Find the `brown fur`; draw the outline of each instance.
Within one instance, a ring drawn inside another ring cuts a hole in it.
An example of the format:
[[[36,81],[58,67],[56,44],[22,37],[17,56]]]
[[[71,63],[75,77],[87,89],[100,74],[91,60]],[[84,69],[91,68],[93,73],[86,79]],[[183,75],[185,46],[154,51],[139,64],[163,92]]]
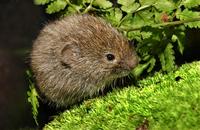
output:
[[[99,18],[88,15],[72,15],[48,24],[44,28],[34,43],[32,52],[31,57],[31,63],[32,69],[35,75],[37,83],[41,92],[46,96],[48,100],[57,104],[57,106],[68,106],[76,103],[82,100],[86,97],[91,97],[98,94],[99,91],[104,89],[105,85],[116,78],[124,76],[128,74],[137,64],[138,60],[134,49],[122,35],[115,29],[111,25],[107,23],[103,20]],[[111,53],[114,54],[115,58],[113,61],[109,61],[105,58],[107,53]]]

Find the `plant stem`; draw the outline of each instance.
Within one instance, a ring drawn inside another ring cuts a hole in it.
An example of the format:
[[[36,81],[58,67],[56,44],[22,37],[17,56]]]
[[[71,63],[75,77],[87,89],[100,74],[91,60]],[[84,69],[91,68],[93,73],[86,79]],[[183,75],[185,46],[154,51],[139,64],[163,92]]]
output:
[[[82,13],[83,14],[87,13],[92,7],[93,1],[95,0],[90,0],[90,4],[89,5]]]
[[[141,7],[140,7],[133,12],[129,13],[121,19],[120,23],[116,26],[118,27],[121,26],[121,25],[124,21],[126,19],[130,16],[133,15],[133,14],[145,9],[146,9],[152,6],[153,5],[146,5]]]
[[[66,0],[67,4],[70,6],[79,13],[80,13],[80,11],[76,9],[75,5],[74,5],[68,0]]]
[[[152,25],[149,26],[156,28],[161,27],[167,27],[172,26],[179,25],[192,22],[200,21],[200,17],[195,18],[186,20],[175,21],[171,22],[166,22]],[[135,31],[139,30],[143,27],[144,27],[143,25],[142,27],[132,28],[126,29],[128,28],[119,28],[119,30],[126,31]]]

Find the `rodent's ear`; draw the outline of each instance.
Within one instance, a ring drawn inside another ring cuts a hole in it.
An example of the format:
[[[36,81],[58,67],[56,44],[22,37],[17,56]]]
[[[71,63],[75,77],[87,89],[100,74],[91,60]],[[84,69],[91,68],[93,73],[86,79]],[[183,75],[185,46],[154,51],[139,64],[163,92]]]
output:
[[[80,51],[77,45],[72,42],[70,42],[66,43],[61,49],[61,53],[60,51],[61,57],[62,62],[69,64],[72,62],[78,61],[77,60],[79,56],[79,53]]]

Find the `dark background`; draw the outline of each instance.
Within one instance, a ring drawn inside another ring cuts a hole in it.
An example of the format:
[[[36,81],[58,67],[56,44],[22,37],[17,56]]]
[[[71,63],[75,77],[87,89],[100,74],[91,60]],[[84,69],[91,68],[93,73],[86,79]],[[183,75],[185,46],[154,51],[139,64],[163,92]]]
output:
[[[25,72],[28,66],[28,62],[29,58],[28,55],[34,39],[36,38],[46,18],[42,8],[34,5],[32,0],[0,0],[0,130],[8,129],[9,130],[22,128],[26,129],[27,128],[31,128],[35,127],[35,125],[31,113],[31,108],[27,100],[27,96],[26,92],[28,88],[28,85],[26,77]]]
[[[34,40],[47,19],[47,17],[44,12],[42,8],[33,4],[32,0],[1,0],[0,3],[0,130],[8,129],[9,130],[22,128],[25,129],[32,128],[36,128],[31,114],[31,108],[27,100],[27,93],[28,85],[26,77],[25,72],[28,67],[29,56],[29,52]],[[187,37],[187,44],[188,48],[185,51],[184,56],[177,55],[177,62],[180,64],[191,61],[195,60],[200,59],[200,30],[189,30]]]

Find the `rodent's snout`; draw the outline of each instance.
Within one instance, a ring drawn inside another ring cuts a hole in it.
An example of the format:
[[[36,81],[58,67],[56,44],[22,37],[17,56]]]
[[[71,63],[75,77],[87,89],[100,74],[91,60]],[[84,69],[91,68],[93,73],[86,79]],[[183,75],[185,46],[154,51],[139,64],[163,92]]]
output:
[[[132,70],[138,65],[139,61],[138,62],[138,57],[134,57],[136,58],[129,59],[126,64],[127,64],[127,69],[131,71]]]

